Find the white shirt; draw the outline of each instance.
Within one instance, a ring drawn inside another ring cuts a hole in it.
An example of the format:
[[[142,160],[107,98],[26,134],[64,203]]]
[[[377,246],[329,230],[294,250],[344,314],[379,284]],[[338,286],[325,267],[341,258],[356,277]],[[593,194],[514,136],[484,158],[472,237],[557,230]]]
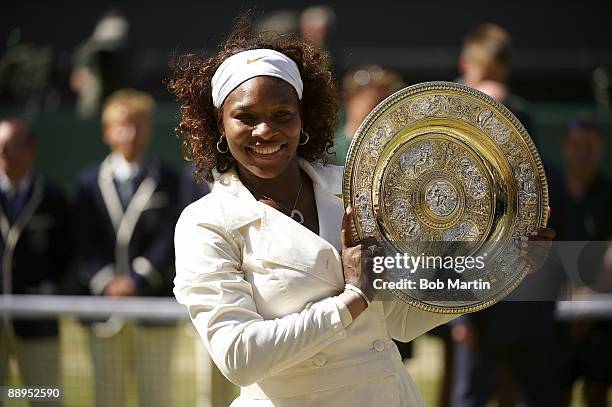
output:
[[[119,153],[112,153],[109,158],[109,163],[111,167],[113,177],[118,183],[123,183],[132,179],[137,175],[140,169],[141,165],[137,162],[129,162]]]

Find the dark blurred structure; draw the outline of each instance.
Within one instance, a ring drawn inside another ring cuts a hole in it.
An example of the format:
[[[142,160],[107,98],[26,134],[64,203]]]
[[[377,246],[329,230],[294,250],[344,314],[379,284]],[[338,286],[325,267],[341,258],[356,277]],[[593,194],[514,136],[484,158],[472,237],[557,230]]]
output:
[[[21,114],[25,116],[31,116],[43,112],[53,112],[59,107],[60,99],[59,92],[53,81],[55,70],[55,60],[52,47],[48,45],[36,45],[23,41],[21,29],[17,27],[7,34],[6,47],[0,58],[0,98],[7,100],[15,107],[15,114]]]
[[[515,92],[530,100],[592,100],[591,76],[596,66],[609,70],[612,65],[612,29],[604,2],[594,1],[561,3],[517,1],[511,5],[481,1],[471,2],[469,7],[450,0],[410,3],[382,0],[375,3],[360,2],[298,1],[291,2],[290,8],[297,12],[315,4],[328,5],[334,10],[336,17],[334,33],[327,45],[334,57],[334,64],[340,73],[351,67],[371,63],[376,63],[396,70],[411,83],[435,79],[451,79],[455,77],[460,41],[467,29],[483,21],[493,21],[507,28],[513,36],[515,53],[512,86]],[[184,1],[176,2],[170,7],[166,1],[154,0],[146,3],[121,3],[122,12],[130,22],[130,40],[134,50],[135,87],[147,89],[157,96],[165,93],[161,80],[167,73],[168,56],[175,51],[214,49],[226,33],[239,10],[249,6],[268,14],[289,6],[268,0],[249,3],[234,1],[217,3]],[[41,46],[50,46],[56,54],[60,80],[67,77],[71,69],[71,56],[78,43],[90,35],[93,26],[112,4],[107,1],[49,3],[27,0],[8,5],[0,17],[0,38],[7,38],[10,31],[19,27],[24,41]]]
[[[160,102],[155,116],[157,134],[151,148],[178,168],[184,165],[180,157],[178,141],[172,134],[177,122],[177,108],[165,87],[164,80],[169,75],[168,62],[171,56],[189,51],[207,53],[214,49],[230,29],[232,22],[240,11],[251,8],[256,11],[257,21],[280,15],[290,23],[284,30],[298,30],[298,15],[310,6],[321,5],[331,7],[335,15],[333,35],[327,37],[326,45],[332,59],[334,76],[341,78],[349,69],[359,66],[376,64],[397,71],[408,84],[431,80],[455,80],[462,38],[468,28],[484,21],[492,21],[505,27],[513,37],[513,71],[510,87],[529,102],[541,153],[560,163],[561,152],[557,142],[558,127],[569,114],[578,110],[599,108],[596,118],[602,125],[606,138],[612,129],[612,120],[605,101],[609,99],[609,73],[612,66],[612,30],[601,2],[594,1],[557,4],[520,2],[506,5],[481,1],[470,2],[470,7],[448,0],[433,2],[405,3],[383,0],[372,3],[297,0],[286,5],[271,1],[207,3],[181,1],[170,6],[165,2],[154,0],[145,5],[129,2],[120,3],[122,15],[129,21],[129,64],[123,64],[126,85],[148,91]],[[5,5],[0,16],[0,40],[0,59],[5,58],[15,43],[25,44],[51,57],[44,57],[44,91],[26,92],[30,97],[6,88],[0,88],[0,114],[5,115],[21,115],[28,110],[35,131],[43,130],[38,165],[70,192],[76,185],[75,172],[105,151],[98,135],[100,126],[97,118],[74,121],[75,94],[69,87],[75,51],[113,4],[106,1],[49,3],[27,0]],[[67,161],[55,152],[64,150],[78,152]],[[29,73],[24,81],[8,80],[12,87],[21,82],[31,86]],[[612,154],[608,151],[604,163],[612,162]],[[33,61],[38,59],[27,57],[20,60]],[[26,72],[23,66],[14,72]],[[604,171],[612,174],[612,165]],[[25,105],[42,107],[25,109]]]
[[[117,9],[111,9],[98,21],[91,35],[81,44],[77,47],[74,57],[74,68],[70,76],[70,87],[77,95],[77,115],[82,118],[89,118],[98,114],[102,101],[113,92],[128,84],[128,78],[131,73],[130,56],[128,45],[129,23],[126,17]]]

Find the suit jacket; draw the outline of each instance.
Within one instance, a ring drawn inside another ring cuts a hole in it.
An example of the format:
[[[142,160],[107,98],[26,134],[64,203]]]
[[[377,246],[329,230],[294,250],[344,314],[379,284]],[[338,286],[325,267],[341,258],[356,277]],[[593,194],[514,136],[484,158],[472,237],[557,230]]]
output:
[[[113,179],[108,157],[101,163],[86,169],[80,177],[75,211],[76,217],[76,235],[79,259],[79,273],[82,281],[90,294],[101,295],[112,278],[121,272],[132,278],[141,295],[164,296],[171,295],[171,282],[173,274],[173,231],[178,213],[178,176],[153,157],[144,163],[134,182],[134,193],[125,209],[121,202],[118,191]]]
[[[344,290],[344,280],[339,252],[341,219],[344,211],[341,195],[342,167],[312,164],[300,159],[300,166],[312,178],[319,217],[320,236],[315,234],[275,209],[255,200],[233,171],[217,176],[212,192],[186,208],[179,219],[175,232],[176,274],[174,292],[178,301],[186,306],[193,322],[212,358],[223,374],[235,384],[242,386],[241,395],[232,405],[293,406],[383,405],[388,406],[406,406],[425,405],[406,370],[392,338],[408,342],[435,326],[448,321],[453,316],[429,313],[398,302],[374,302],[355,320],[337,295]]]
[[[2,253],[2,261],[0,265],[0,279],[3,294],[56,294],[59,284],[69,267],[72,253],[69,219],[69,207],[61,190],[49,184],[39,175],[34,175],[27,190],[24,204],[15,220],[11,222],[6,214],[6,208],[0,206],[0,253]],[[8,326],[17,336],[26,338],[56,336],[58,335],[57,319],[46,318],[44,319],[13,319]],[[4,195],[0,201],[5,202]],[[0,331],[4,328],[0,325]]]

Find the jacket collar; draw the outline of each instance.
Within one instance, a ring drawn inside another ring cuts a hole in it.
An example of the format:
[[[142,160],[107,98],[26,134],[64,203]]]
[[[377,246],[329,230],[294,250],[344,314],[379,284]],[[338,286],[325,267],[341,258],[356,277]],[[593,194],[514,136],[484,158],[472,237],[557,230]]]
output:
[[[300,158],[298,162],[300,166],[311,178],[315,195],[319,220],[319,236],[331,244],[338,250],[340,249],[340,219],[342,219],[343,208],[341,190],[341,173],[318,163],[312,163]],[[225,200],[222,209],[228,222],[226,226],[230,230],[234,230],[257,220],[262,220],[262,228],[264,232],[268,225],[267,219],[271,218],[271,210],[275,215],[275,210],[265,204],[258,202],[240,180],[235,170],[232,169],[222,174],[213,171],[215,179],[213,191],[227,194],[229,199]],[[335,218],[339,222],[328,221]],[[294,222],[288,218],[287,221]]]

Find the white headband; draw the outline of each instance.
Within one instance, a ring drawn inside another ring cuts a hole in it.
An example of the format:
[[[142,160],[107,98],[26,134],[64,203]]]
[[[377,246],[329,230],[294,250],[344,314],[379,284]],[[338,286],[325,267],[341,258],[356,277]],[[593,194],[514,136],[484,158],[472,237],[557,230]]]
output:
[[[229,93],[245,81],[257,76],[267,76],[276,77],[282,79],[291,85],[295,90],[300,100],[302,99],[303,83],[297,66],[294,61],[282,53],[269,49],[254,49],[241,52],[233,55],[225,60],[217,69],[211,81],[212,87],[212,91],[213,105],[217,108],[221,106]]]

